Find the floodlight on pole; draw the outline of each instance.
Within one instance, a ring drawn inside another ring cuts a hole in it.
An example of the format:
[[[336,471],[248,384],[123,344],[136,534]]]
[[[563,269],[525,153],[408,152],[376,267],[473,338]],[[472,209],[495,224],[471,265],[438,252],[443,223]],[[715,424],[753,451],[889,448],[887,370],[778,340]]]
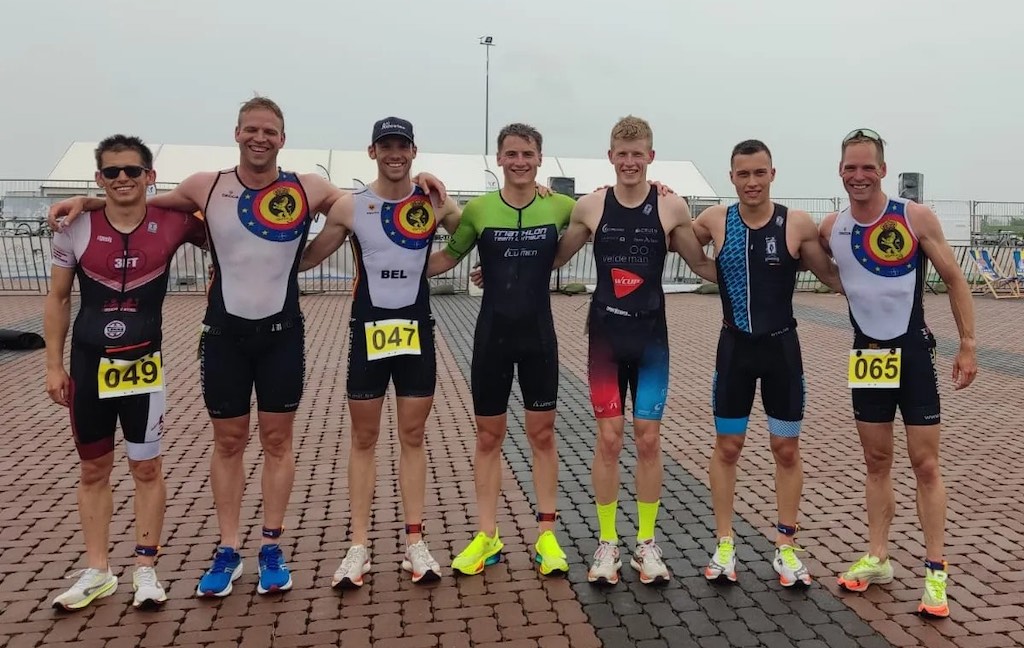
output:
[[[489,149],[489,56],[489,49],[495,45],[492,36],[479,36],[479,44],[483,45],[486,51],[485,64],[485,157],[488,153]]]

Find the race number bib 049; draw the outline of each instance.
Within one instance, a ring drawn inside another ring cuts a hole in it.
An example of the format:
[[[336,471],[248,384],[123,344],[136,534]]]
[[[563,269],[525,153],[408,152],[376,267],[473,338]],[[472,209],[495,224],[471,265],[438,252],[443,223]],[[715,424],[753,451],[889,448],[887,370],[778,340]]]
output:
[[[421,355],[421,348],[418,322],[413,320],[391,319],[365,323],[365,330],[367,354],[367,359],[371,361],[401,355]]]
[[[896,388],[900,387],[901,365],[901,349],[852,349],[849,356],[848,375],[848,384],[850,388]]]
[[[161,353],[157,351],[134,360],[129,360],[101,357],[98,370],[98,390],[100,399],[142,394],[160,391],[164,389]]]

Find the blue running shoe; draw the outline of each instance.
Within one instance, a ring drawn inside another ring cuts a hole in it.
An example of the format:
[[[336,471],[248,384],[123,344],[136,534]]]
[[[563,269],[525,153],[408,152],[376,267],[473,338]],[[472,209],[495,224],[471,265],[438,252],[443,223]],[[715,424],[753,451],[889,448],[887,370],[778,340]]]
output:
[[[240,555],[232,547],[220,546],[215,550],[212,567],[207,570],[201,578],[196,591],[198,597],[224,597],[231,593],[233,581],[241,575],[243,567]]]
[[[293,585],[289,570],[285,564],[282,550],[278,544],[267,544],[262,546],[259,555],[259,582],[257,590],[259,594],[264,594],[289,590]]]

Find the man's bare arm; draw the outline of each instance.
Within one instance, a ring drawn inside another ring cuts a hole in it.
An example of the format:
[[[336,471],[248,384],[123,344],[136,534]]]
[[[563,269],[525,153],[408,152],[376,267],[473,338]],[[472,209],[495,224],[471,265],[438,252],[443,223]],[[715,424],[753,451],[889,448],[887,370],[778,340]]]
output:
[[[582,197],[577,201],[572,210],[568,226],[559,241],[556,255],[553,265],[554,269],[562,267],[584,246],[591,236],[591,229],[588,223],[588,215],[595,207],[603,204],[603,192],[595,192]]]
[[[790,226],[797,228],[800,238],[799,251],[802,264],[815,275],[818,279],[832,290],[838,293],[842,293],[842,286],[837,267],[821,244],[818,228],[808,213],[800,210],[790,210],[788,217]]]
[[[672,248],[677,250],[689,267],[699,276],[713,283],[717,283],[717,271],[713,259],[709,259],[705,253],[702,245],[695,233],[689,208],[685,200],[673,194],[660,198],[669,210],[670,215],[676,223],[669,235]]]
[[[303,251],[299,266],[299,271],[305,271],[318,265],[340,247],[348,237],[354,208],[354,199],[352,194],[346,193],[335,201],[327,215],[324,227],[321,231],[306,247]]]
[[[46,347],[46,389],[53,401],[68,407],[70,398],[70,379],[64,367],[64,351],[67,334],[70,326],[71,292],[75,274],[74,269],[57,266],[52,266],[51,275],[51,287],[44,304],[43,330]]]
[[[908,206],[908,214],[911,226],[918,238],[922,250],[947,287],[952,312],[960,337],[959,349],[954,359],[952,374],[955,389],[965,388],[972,383],[977,373],[975,326],[973,303],[969,287],[948,243],[945,239],[939,219],[928,207],[911,202]]]
[[[461,219],[462,211],[457,202],[449,196],[440,206],[437,210],[438,216],[438,221],[445,230],[451,234],[455,232]]]
[[[427,270],[427,277],[433,277],[446,272],[457,266],[461,259],[452,255],[446,250],[442,249],[432,253],[428,259]]]
[[[216,172],[200,172],[187,177],[172,190],[149,198],[146,204],[161,208],[191,213],[202,208],[216,176]],[[51,206],[48,213],[48,223],[52,230],[61,231],[72,223],[81,213],[103,209],[107,206],[105,197],[76,196],[57,202]]]

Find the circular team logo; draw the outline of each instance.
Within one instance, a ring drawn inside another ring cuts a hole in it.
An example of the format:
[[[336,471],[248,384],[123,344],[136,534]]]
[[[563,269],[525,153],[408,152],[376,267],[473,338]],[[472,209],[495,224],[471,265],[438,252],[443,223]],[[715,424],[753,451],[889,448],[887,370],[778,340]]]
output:
[[[111,320],[104,328],[104,333],[107,338],[112,339],[117,339],[123,336],[126,331],[126,325],[121,320]]]
[[[384,230],[392,241],[404,248],[414,250],[419,250],[429,245],[437,226],[433,207],[426,196],[418,193],[399,203],[385,203],[381,211],[381,220]]]
[[[308,211],[301,188],[293,174],[282,173],[278,181],[259,191],[246,189],[239,198],[238,207],[239,218],[247,229],[261,238],[271,241],[291,241],[301,236],[308,225]]]
[[[902,218],[884,217],[874,224],[866,227],[858,225],[853,226],[851,239],[854,255],[862,266],[876,275],[891,277],[903,276],[915,270],[918,264],[917,253],[918,244]]]

